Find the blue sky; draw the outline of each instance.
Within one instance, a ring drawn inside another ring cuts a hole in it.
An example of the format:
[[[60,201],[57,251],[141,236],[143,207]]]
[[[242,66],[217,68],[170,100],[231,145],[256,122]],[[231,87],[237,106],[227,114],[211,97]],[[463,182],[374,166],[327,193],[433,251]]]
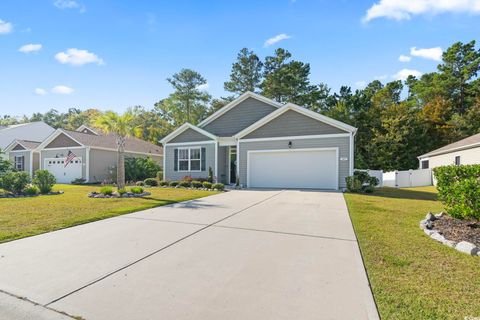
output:
[[[20,115],[46,111],[51,108],[64,111],[71,107],[109,109],[123,112],[128,106],[142,105],[148,108],[171,92],[171,88],[165,79],[182,68],[191,68],[201,73],[208,81],[207,91],[217,97],[225,94],[222,83],[228,79],[232,63],[242,46],[253,50],[262,58],[273,53],[278,46],[288,49],[294,58],[311,64],[311,79],[313,83],[325,82],[336,91],[343,84],[357,88],[379,77],[384,83],[409,73],[423,73],[435,70],[439,53],[454,42],[476,40],[480,30],[480,0],[453,0],[447,1],[419,0],[311,1],[303,0],[249,1],[166,1],[20,0],[1,0],[0,5],[0,114]],[[266,41],[276,37],[281,40],[271,45],[265,45]],[[404,54],[403,62],[398,59]]]

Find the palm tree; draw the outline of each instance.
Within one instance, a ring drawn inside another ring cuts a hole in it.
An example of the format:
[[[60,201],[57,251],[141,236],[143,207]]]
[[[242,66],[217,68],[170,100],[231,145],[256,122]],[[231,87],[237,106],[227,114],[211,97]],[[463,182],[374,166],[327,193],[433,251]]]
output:
[[[127,137],[134,135],[135,128],[133,124],[134,117],[132,112],[128,111],[121,115],[112,111],[108,111],[95,119],[94,125],[106,133],[114,134],[116,138],[117,150],[117,187],[120,189],[125,187],[125,144]]]

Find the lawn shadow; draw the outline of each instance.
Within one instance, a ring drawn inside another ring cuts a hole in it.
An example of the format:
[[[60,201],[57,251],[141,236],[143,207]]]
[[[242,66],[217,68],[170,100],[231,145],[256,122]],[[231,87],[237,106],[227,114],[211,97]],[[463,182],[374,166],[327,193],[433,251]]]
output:
[[[367,194],[368,196],[377,197],[393,198],[400,199],[423,200],[438,201],[437,193],[419,190],[404,188],[400,188],[382,187],[377,190],[372,194]]]

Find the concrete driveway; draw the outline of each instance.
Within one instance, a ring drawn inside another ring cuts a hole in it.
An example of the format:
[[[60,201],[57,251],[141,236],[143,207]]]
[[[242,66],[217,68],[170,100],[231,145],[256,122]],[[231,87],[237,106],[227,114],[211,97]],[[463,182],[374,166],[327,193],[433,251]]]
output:
[[[228,192],[205,198],[139,212],[7,243],[0,245],[0,317],[26,319],[34,313],[38,319],[53,319],[68,318],[58,312],[87,319],[357,319],[379,319],[342,193],[313,191],[248,190]]]

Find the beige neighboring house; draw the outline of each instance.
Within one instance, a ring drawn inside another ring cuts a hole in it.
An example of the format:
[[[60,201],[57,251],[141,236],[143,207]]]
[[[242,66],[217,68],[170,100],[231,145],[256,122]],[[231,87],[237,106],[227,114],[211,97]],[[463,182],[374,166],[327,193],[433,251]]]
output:
[[[35,149],[42,143],[37,141],[21,140],[17,139],[13,141],[6,147],[5,152],[7,156],[14,166],[16,170],[28,172],[32,177],[35,171],[39,169],[39,163],[40,153]]]
[[[32,176],[36,169],[47,169],[56,177],[58,183],[70,183],[76,179],[83,179],[87,182],[94,183],[110,179],[115,172],[117,157],[115,136],[111,134],[103,134],[84,126],[82,126],[75,131],[60,129],[55,130],[51,135],[41,142],[18,140],[13,141],[8,147],[8,155],[18,170],[28,171]],[[125,148],[127,157],[150,157],[161,165],[163,159],[163,147],[132,137],[127,139]]]
[[[418,157],[419,161],[419,169],[432,169],[436,167],[450,165],[480,164],[480,133],[432,151]]]

